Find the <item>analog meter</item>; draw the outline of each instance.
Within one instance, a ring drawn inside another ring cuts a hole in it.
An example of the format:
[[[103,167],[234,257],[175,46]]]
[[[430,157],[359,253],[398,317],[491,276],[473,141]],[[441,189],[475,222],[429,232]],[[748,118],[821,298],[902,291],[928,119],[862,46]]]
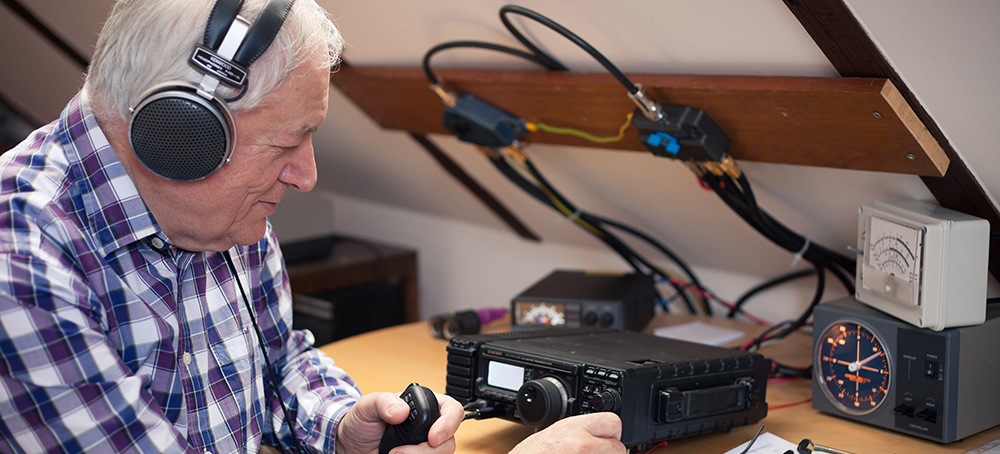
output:
[[[947,327],[977,324],[985,321],[988,255],[989,225],[985,220],[937,206],[920,202],[899,203],[893,204],[876,202],[871,206],[862,206],[859,211],[858,246],[859,257],[856,273],[856,296],[858,300],[917,326],[930,328],[939,331]]]

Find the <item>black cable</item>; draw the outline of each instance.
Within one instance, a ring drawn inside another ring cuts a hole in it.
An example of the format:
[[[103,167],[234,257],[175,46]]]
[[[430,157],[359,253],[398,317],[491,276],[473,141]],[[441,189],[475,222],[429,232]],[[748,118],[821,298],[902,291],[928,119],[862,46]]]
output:
[[[286,424],[294,441],[294,448],[298,453],[303,454],[307,452],[301,445],[299,438],[296,435],[294,426],[290,417],[285,403],[281,396],[276,372],[268,357],[263,338],[262,332],[259,327],[256,320],[253,309],[238,277],[238,274],[228,250],[222,253],[233,276],[233,279],[239,289],[257,336],[259,345],[262,351],[262,355],[269,373],[274,391],[278,396],[278,400],[284,416]]]
[[[491,50],[522,58],[540,65],[545,68],[551,70],[559,70],[559,68],[551,67],[549,63],[536,55],[506,46],[487,42],[475,41],[453,41],[436,45],[425,53],[422,63],[423,69],[428,80],[433,85],[440,85],[440,79],[436,76],[431,68],[430,59],[436,54],[444,50],[456,48],[471,48]]]
[[[541,59],[548,62],[551,70],[562,71],[568,71],[568,68],[535,45],[522,34],[510,21],[507,15],[515,9],[524,9],[514,5],[508,5],[500,8],[500,17],[502,22],[509,32],[520,42],[537,56]]]
[[[639,91],[638,87],[634,84],[609,60],[592,46],[581,38],[561,25],[534,11],[515,5],[508,5],[501,8],[501,18],[505,20],[505,15],[511,13],[518,14],[533,20],[555,31],[575,44],[594,58],[626,88],[632,95]],[[506,19],[504,22],[520,41],[534,51],[541,53],[541,51],[529,42],[519,33],[513,31],[513,27]]]
[[[772,363],[772,375],[777,375],[789,377],[804,378],[812,378],[812,365],[802,368],[798,368],[786,365],[772,359],[770,359]]]
[[[707,291],[705,287],[684,260],[682,259],[660,242],[643,232],[629,226],[601,216],[594,215],[594,217],[604,224],[623,231],[643,240],[661,252],[678,266],[688,278],[690,282],[703,291]]]
[[[808,319],[812,314],[815,307],[821,302],[825,281],[825,277],[824,268],[820,265],[815,265],[817,281],[817,290],[813,299],[805,311],[796,320],[783,330],[774,336],[775,339],[781,339],[805,325]]]
[[[707,172],[700,178],[736,213],[761,234],[779,246],[791,252],[795,252],[811,263],[818,264],[829,270],[844,286],[848,293],[854,294],[854,285],[848,275],[854,276],[855,261],[841,254],[835,253],[820,245],[811,242],[786,227],[757,206],[747,179],[742,175],[739,183],[727,176],[716,176]],[[744,190],[740,191],[740,185]]]
[[[734,318],[738,313],[742,312],[742,306],[751,298],[757,294],[787,282],[814,275],[816,271],[812,268],[789,273],[767,281],[752,288],[739,297],[734,303],[727,315],[728,318]]]
[[[552,186],[530,160],[525,159],[525,166],[532,175],[538,182],[538,186],[530,182],[520,173],[509,165],[502,156],[498,155],[489,159],[497,169],[517,186],[542,203],[565,215],[552,199],[556,199],[561,205],[590,226],[596,231],[596,236],[618,254],[639,273],[660,275],[669,280],[669,276],[664,275],[653,265],[605,228],[602,223],[602,219],[591,214],[578,209],[556,189]],[[698,313],[693,303],[683,287],[676,283],[670,282],[680,296],[691,313]],[[550,193],[546,194],[539,186],[545,189]],[[644,266],[648,270],[644,270],[640,265]]]
[[[812,314],[815,307],[820,303],[824,291],[825,281],[825,277],[824,268],[820,265],[814,264],[817,278],[817,288],[809,305],[797,319],[785,321],[772,326],[749,343],[743,349],[749,351],[759,347],[763,342],[773,340],[782,339],[791,333],[806,325],[807,321]],[[777,331],[773,336],[771,333]]]

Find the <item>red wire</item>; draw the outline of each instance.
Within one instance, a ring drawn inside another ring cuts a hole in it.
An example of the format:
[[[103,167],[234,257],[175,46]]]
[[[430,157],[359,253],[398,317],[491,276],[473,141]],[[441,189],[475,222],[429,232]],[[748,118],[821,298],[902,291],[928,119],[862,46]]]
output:
[[[693,291],[706,300],[713,300],[731,309],[735,308],[734,304],[706,292],[702,289],[694,285],[675,278],[671,278],[667,280],[673,284]],[[761,325],[770,326],[773,324],[744,311],[741,311],[743,315],[752,321]]]
[[[769,406],[768,409],[770,411],[786,408],[810,402],[813,398],[809,398],[804,400],[796,402],[789,403],[777,405]]]
[[[668,442],[664,440],[654,445],[650,448],[647,450],[636,454],[646,454],[650,452],[659,447],[663,447],[667,446]]]

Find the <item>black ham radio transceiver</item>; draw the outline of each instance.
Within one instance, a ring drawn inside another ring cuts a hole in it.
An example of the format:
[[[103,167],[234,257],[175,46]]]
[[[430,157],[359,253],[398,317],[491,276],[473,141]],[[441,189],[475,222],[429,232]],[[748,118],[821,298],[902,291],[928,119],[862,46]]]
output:
[[[454,337],[448,346],[447,393],[463,404],[474,402],[504,410],[502,418],[541,428],[565,417],[601,411],[614,412],[622,418],[623,426],[621,441],[627,446],[643,449],[663,440],[729,429],[757,422],[767,415],[766,384],[772,363],[758,354],[658,337],[644,333],[597,328],[564,328]]]

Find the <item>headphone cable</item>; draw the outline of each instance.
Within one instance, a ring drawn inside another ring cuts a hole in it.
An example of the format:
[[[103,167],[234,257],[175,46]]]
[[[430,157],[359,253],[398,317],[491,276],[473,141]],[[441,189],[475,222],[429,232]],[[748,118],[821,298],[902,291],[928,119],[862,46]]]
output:
[[[299,439],[296,434],[285,403],[280,394],[280,389],[275,370],[268,357],[266,351],[262,333],[255,318],[253,309],[249,302],[247,296],[239,279],[238,274],[228,250],[222,252],[233,277],[233,279],[239,289],[253,326],[257,335],[258,342],[274,389],[274,392],[278,394],[278,400],[284,416],[284,420],[289,429],[291,437],[294,441],[294,448],[298,453],[303,454],[307,452],[303,448]]]

